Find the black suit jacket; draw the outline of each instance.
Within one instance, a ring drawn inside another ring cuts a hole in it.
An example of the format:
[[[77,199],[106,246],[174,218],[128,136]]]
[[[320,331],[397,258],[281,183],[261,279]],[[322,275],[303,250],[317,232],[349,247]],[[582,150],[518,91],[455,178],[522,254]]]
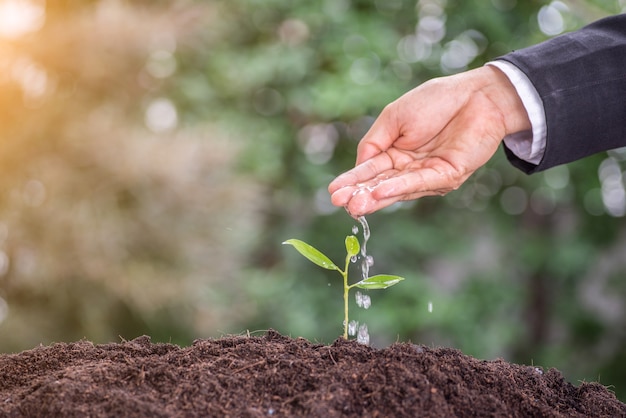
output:
[[[505,147],[506,155],[513,164],[527,173],[531,173],[576,160],[601,151],[626,146],[626,13],[600,20],[577,31],[559,36],[537,45],[513,52],[500,58],[513,64],[526,74],[537,90],[544,105],[547,128],[547,141],[544,157],[537,166],[519,159]]]

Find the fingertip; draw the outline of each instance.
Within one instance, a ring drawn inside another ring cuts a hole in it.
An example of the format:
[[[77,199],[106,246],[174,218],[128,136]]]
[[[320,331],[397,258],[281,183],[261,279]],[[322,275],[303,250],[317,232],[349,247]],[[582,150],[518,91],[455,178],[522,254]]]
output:
[[[352,194],[347,205],[347,209],[350,214],[354,217],[363,216],[373,212],[371,209],[374,203],[375,203],[372,197],[371,192],[365,189],[356,189]]]
[[[376,212],[389,206],[400,200],[398,198],[376,199],[374,195],[368,193],[369,196],[363,196],[359,197],[355,196],[349,203],[347,209],[350,214],[355,217],[367,215]]]
[[[331,195],[335,192],[342,187],[341,180],[341,176],[339,176],[334,179],[334,180],[330,182],[327,189],[330,195],[331,193]]]
[[[350,187],[344,187],[334,190],[336,191],[331,192],[331,203],[336,206],[342,207],[347,205],[351,198],[354,192],[354,188]]]
[[[351,170],[338,175],[334,180],[329,183],[328,190],[331,195],[338,190],[345,187],[356,184],[357,180],[354,174],[353,174]]]

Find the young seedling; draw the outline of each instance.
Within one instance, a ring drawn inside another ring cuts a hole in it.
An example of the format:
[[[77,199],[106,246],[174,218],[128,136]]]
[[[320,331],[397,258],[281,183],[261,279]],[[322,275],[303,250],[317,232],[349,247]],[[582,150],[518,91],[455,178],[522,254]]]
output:
[[[331,261],[328,257],[312,246],[300,240],[294,239],[286,240],[283,244],[291,245],[303,256],[315,264],[325,269],[338,271],[341,275],[343,279],[344,319],[344,329],[343,338],[348,340],[348,330],[349,290],[355,287],[363,289],[385,289],[396,284],[405,278],[398,276],[381,274],[365,278],[358,282],[351,284],[349,283],[348,274],[349,267],[351,260],[359,254],[360,246],[358,239],[353,235],[348,235],[345,240],[345,246],[347,252],[344,271]]]

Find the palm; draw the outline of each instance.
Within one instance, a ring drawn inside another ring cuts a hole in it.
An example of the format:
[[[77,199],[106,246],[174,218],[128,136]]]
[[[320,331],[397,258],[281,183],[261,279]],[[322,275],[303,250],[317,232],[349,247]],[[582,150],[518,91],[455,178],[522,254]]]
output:
[[[426,85],[409,93],[386,108],[372,128],[359,144],[357,166],[337,178],[329,187],[334,205],[344,206],[354,216],[370,213],[402,200],[414,199],[429,195],[444,194],[459,187],[472,173],[492,157],[505,133],[503,118],[493,102],[486,95],[476,94],[451,101],[439,90],[433,101],[423,103],[431,96],[428,90],[430,86]]]

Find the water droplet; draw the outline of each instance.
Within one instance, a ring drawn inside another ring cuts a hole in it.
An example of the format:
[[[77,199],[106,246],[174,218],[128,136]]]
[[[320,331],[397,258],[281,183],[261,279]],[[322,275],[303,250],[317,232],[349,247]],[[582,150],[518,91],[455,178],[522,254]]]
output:
[[[431,313],[432,313],[433,309],[433,305],[432,301],[429,301],[428,304],[428,312]]]
[[[357,256],[355,255],[353,255],[350,260],[352,263],[356,263],[357,259]]]
[[[365,261],[369,267],[373,266],[374,264],[374,260],[373,256],[369,255],[368,254],[365,258]]]
[[[367,309],[371,306],[371,299],[369,295],[361,293],[360,291],[357,291],[355,295],[357,305],[362,308]]]
[[[359,333],[360,331],[360,327],[358,327],[358,322],[354,320],[353,320],[349,322],[348,327],[348,334],[351,336],[353,336],[357,334],[357,326],[359,329]]]
[[[352,228],[352,233],[356,235],[357,233],[358,235],[359,229],[357,225],[356,225],[355,224]]]
[[[372,306],[372,300],[369,295],[365,295],[360,292],[356,292],[358,293],[356,301],[357,305],[361,308],[365,309],[369,309],[370,306]]]
[[[357,342],[361,344],[368,345],[369,345],[370,339],[368,328],[366,324],[363,324],[358,327],[358,329]]]

